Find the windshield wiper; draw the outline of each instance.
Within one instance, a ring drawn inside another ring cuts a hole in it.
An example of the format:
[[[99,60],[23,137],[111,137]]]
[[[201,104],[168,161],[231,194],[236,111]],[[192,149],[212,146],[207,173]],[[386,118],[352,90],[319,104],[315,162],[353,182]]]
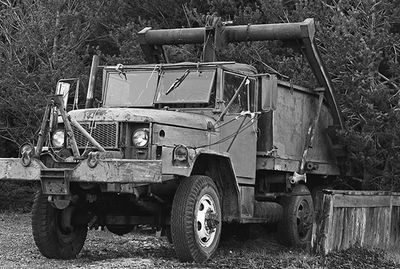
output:
[[[165,94],[166,95],[167,95],[177,88],[185,79],[188,75],[190,72],[190,71],[188,68],[182,75],[181,77],[177,78],[169,88]]]

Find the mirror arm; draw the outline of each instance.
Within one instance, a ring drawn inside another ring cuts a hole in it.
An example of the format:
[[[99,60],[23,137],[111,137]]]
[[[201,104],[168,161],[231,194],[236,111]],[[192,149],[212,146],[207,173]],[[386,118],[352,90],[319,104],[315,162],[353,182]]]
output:
[[[78,108],[79,94],[79,90],[80,78],[77,78],[76,85],[74,100],[73,105],[73,110],[76,109],[80,109]]]
[[[223,111],[220,116],[217,120],[215,124],[219,123],[223,118],[234,101],[237,97],[240,91],[247,80],[248,78],[248,76],[246,76],[242,81],[241,83],[236,90],[234,95],[231,99],[228,104]]]

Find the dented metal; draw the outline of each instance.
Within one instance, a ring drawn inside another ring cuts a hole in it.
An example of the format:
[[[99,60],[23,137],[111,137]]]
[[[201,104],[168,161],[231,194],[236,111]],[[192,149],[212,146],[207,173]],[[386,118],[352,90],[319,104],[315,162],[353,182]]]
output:
[[[21,159],[17,158],[0,158],[0,180],[25,180],[29,181],[40,180],[40,170],[45,167],[41,161],[34,158],[32,158],[29,166],[24,167]]]
[[[150,122],[161,123],[168,125],[200,129],[207,129],[208,122],[215,122],[214,118],[182,111],[161,110],[157,109],[131,108],[95,108],[91,109],[70,111],[68,114],[78,122],[85,121],[105,121],[112,122],[110,121],[119,122],[142,122],[146,123]]]
[[[160,160],[141,160],[119,159],[105,159],[103,160],[99,160],[95,168],[90,168],[87,161],[83,161],[77,165],[77,166],[72,172],[71,181],[82,182],[105,183],[161,183],[162,166]]]
[[[87,161],[83,161],[77,164],[71,171],[70,178],[70,182],[108,183],[161,183],[162,167],[161,161],[157,160],[137,160],[115,159],[101,159],[95,168],[90,168]],[[41,181],[41,171],[49,169],[38,159],[33,158],[31,164],[25,168],[19,158],[0,158],[0,180],[14,180],[37,181]]]

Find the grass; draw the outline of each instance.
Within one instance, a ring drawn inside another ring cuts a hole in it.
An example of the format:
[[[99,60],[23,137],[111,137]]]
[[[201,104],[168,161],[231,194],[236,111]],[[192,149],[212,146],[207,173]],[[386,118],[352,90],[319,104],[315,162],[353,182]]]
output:
[[[6,210],[24,213],[30,212],[32,207],[33,196],[36,191],[39,187],[37,183],[33,182],[4,181],[0,181],[0,210]]]
[[[133,262],[141,264],[143,268],[269,268],[346,268],[400,268],[400,254],[399,249],[390,251],[372,250],[356,247],[339,252],[331,253],[325,256],[311,254],[304,250],[287,248],[278,243],[275,233],[274,226],[268,226],[254,225],[251,230],[250,239],[244,242],[231,239],[221,242],[219,247],[213,258],[206,263],[201,265],[190,263],[181,263],[176,259],[172,245],[168,244],[164,238],[159,238],[142,234],[131,234],[126,237],[119,237],[107,233],[95,231],[89,231],[90,237],[78,259],[70,263],[58,261],[52,261],[46,264],[47,259],[43,259],[34,245],[30,230],[30,215],[21,213],[30,213],[32,202],[32,197],[39,186],[32,183],[28,184],[20,182],[0,182],[0,213],[0,226],[2,226],[0,234],[5,238],[0,238],[0,245],[12,254],[3,254],[7,257],[13,257],[18,253],[24,250],[24,260],[38,262],[38,269],[44,263],[53,268],[63,268],[67,265],[72,265],[84,268],[93,268],[98,266],[104,268],[111,268],[117,263],[123,268]],[[16,259],[12,262],[8,261],[12,268],[17,268],[25,266],[20,259]],[[26,243],[18,242],[20,235]],[[9,238],[13,238],[11,242]]]

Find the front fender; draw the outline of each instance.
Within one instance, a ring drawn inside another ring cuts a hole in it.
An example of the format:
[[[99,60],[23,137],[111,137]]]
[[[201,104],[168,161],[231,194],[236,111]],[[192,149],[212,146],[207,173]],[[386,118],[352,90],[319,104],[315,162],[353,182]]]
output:
[[[163,156],[164,161],[163,166],[163,174],[175,175],[187,177],[193,174],[193,170],[196,166],[196,164],[200,157],[203,156],[217,157],[222,158],[227,160],[231,169],[233,174],[235,175],[234,169],[230,157],[229,153],[222,153],[215,151],[207,149],[188,149],[189,153],[189,158],[187,163],[183,163],[181,164],[177,163],[173,163],[173,148],[163,148]],[[167,161],[167,164],[164,162]]]
[[[223,220],[226,222],[238,221],[239,223],[242,213],[242,207],[240,206],[241,196],[233,165],[230,158],[229,154],[220,153],[210,150],[203,150],[195,156],[191,174],[198,174],[210,176],[216,184],[222,199],[223,215]]]

